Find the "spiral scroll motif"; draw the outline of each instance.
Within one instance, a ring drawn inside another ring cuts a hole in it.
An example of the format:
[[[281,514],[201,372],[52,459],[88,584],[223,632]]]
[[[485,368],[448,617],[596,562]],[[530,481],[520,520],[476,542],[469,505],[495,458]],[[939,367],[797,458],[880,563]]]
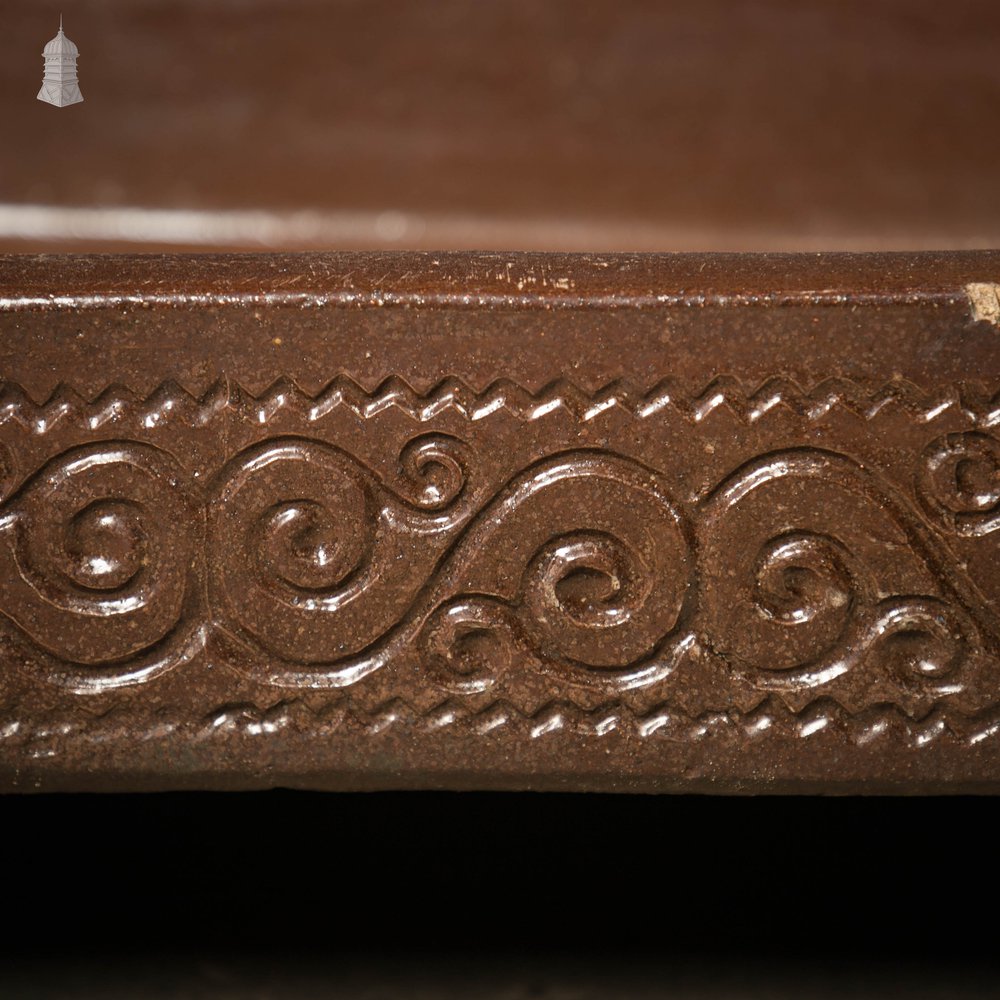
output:
[[[81,690],[99,690],[145,680],[190,658],[200,647],[206,624],[198,607],[201,509],[183,484],[184,475],[170,456],[150,446],[129,441],[77,448],[50,462],[0,508],[0,528],[6,529],[10,557],[16,570],[1,584],[5,617],[35,644],[28,656],[40,662],[50,679]]]
[[[739,676],[756,689],[792,693],[822,687],[836,691],[843,702],[861,705],[882,699],[918,708],[930,706],[937,698],[961,694],[976,683],[976,665],[971,653],[980,643],[978,629],[960,601],[917,593],[884,597],[871,564],[862,557],[857,543],[849,544],[837,535],[850,532],[851,509],[879,510],[887,522],[884,530],[910,536],[910,544],[930,561],[938,561],[941,549],[910,509],[851,460],[833,453],[801,448],[752,461],[714,491],[706,503],[706,522],[715,545],[733,551],[732,538],[737,534],[744,540],[735,570],[706,594],[706,630],[714,647]],[[788,528],[790,509],[809,511],[813,528]],[[794,508],[782,499],[794,495]]]
[[[439,680],[452,691],[486,690],[513,659],[528,659],[558,683],[620,690],[650,685],[669,675],[692,640],[689,628],[697,586],[692,527],[681,506],[672,499],[663,477],[624,457],[591,452],[573,452],[546,460],[514,480],[479,514],[449,558],[449,567],[492,593],[447,595],[444,591],[423,632],[425,647]],[[496,566],[486,575],[479,570],[479,553],[489,549]],[[469,648],[473,643],[481,653],[471,664]],[[497,649],[488,668],[482,652]]]
[[[407,443],[399,458],[400,493],[390,490],[370,469],[339,448],[318,441],[295,438],[273,440],[238,455],[219,475],[209,507],[209,544],[219,571],[213,581],[213,597],[228,630],[258,651],[254,672],[276,683],[336,686],[352,683],[386,663],[388,648],[367,655],[364,650],[393,625],[400,593],[412,597],[424,582],[406,548],[415,535],[440,535],[467,514],[468,451],[462,442],[444,435],[424,435]],[[371,606],[384,606],[382,613],[373,615]]]
[[[399,460],[404,486],[401,492],[404,498],[415,506],[428,511],[441,512],[455,505],[465,492],[468,484],[468,473],[472,460],[468,446],[457,438],[440,434],[425,434],[411,440],[403,448]]]
[[[421,631],[421,647],[427,666],[435,680],[441,687],[455,694],[476,694],[489,690],[510,665],[517,625],[513,612],[505,603],[491,596],[468,595],[440,605],[429,618]]]
[[[1000,529],[1000,440],[978,431],[946,435],[936,440],[926,449],[917,482],[919,499],[929,514],[957,535],[968,537],[982,536]]]

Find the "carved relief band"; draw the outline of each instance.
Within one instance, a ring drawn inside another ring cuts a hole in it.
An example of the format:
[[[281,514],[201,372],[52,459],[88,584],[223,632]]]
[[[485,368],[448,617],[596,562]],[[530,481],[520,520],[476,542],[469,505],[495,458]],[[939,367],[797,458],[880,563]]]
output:
[[[1000,329],[972,309],[967,287],[1000,280],[1000,254],[808,257],[579,257],[422,254],[0,260],[0,698],[0,769],[7,787],[507,787],[687,790],[996,790],[1000,780]]]

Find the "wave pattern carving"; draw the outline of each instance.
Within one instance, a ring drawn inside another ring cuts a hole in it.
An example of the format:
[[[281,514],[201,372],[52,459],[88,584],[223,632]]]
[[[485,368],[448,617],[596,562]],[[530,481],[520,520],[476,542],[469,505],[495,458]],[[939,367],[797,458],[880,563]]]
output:
[[[654,468],[608,447],[567,448],[543,455],[499,483],[489,481],[485,457],[453,433],[418,433],[378,472],[345,447],[307,436],[270,437],[242,449],[209,477],[194,479],[166,449],[126,438],[73,446],[8,491],[0,506],[0,649],[35,676],[75,692],[91,693],[141,684],[206,658],[261,684],[294,690],[361,689],[371,679],[399,676],[399,686],[465,706],[459,715],[479,720],[516,700],[517,691],[558,692],[559,705],[576,705],[576,729],[591,727],[601,704],[619,703],[633,728],[648,725],[652,708],[687,719],[685,733],[720,714],[744,729],[760,704],[771,705],[789,732],[815,704],[838,706],[829,717],[857,719],[890,706],[905,717],[907,732],[941,708],[953,717],[978,718],[1000,702],[1000,617],[955,554],[954,540],[981,542],[1000,529],[1000,441],[979,429],[936,437],[921,454],[911,496],[859,461],[833,450],[807,445],[766,451],[692,496],[667,467]],[[515,708],[516,717],[542,725],[537,709]],[[686,704],[692,688],[716,708]]]
[[[490,660],[514,654],[510,646],[519,640],[537,654],[540,666],[582,676],[594,672],[622,687],[651,683],[671,670],[678,651],[691,641],[683,629],[690,615],[691,533],[658,475],[616,455],[572,451],[540,462],[511,481],[476,512],[456,441],[424,439],[435,448],[426,461],[454,475],[445,494],[435,493],[435,511],[424,511],[385,488],[368,468],[325,444],[284,438],[237,457],[222,475],[221,487],[210,506],[210,536],[223,567],[217,593],[223,627],[242,639],[266,680],[317,688],[346,686],[385,666],[417,640],[424,644],[429,668],[445,688],[458,691],[481,690],[493,684],[493,675],[469,660],[469,633],[490,645]],[[510,597],[468,591],[464,574],[485,548],[494,553],[508,547],[512,577],[520,577]],[[406,539],[418,534],[422,561],[433,554],[436,565],[428,578],[407,559]],[[266,621],[269,635],[254,634],[254,618]],[[335,524],[345,544],[330,544]],[[384,617],[372,615],[372,606],[385,609]],[[588,596],[595,585],[608,591]]]

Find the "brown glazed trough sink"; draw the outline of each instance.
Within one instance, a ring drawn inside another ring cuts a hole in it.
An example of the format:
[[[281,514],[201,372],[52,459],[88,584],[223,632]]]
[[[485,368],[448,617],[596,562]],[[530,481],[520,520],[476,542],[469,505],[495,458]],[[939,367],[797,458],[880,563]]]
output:
[[[969,792],[1000,788],[1000,253],[987,252],[797,255],[591,255],[393,252],[227,256],[9,256],[0,259],[0,779],[7,790],[202,788],[489,788],[757,792]]]

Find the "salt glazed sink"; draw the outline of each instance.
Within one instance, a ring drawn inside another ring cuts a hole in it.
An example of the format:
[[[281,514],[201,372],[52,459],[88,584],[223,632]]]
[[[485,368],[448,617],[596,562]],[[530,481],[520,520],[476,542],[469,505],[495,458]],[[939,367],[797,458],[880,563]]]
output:
[[[244,788],[484,788],[747,792],[997,792],[1000,783],[1000,252],[858,255],[599,255],[434,253],[0,257],[0,781],[6,790]]]

